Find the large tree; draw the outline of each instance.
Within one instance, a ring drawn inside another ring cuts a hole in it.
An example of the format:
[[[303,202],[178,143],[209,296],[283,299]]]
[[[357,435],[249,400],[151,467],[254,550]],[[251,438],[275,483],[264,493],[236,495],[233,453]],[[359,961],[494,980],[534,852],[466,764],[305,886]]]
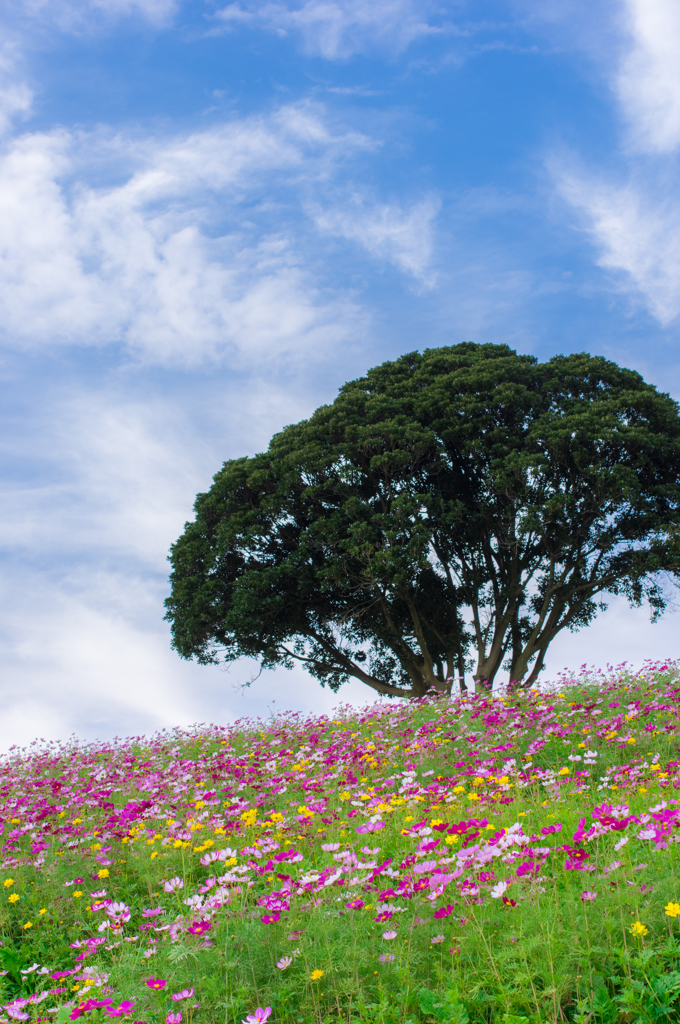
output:
[[[176,651],[204,663],[250,656],[266,667],[303,663],[314,676],[334,689],[352,676],[381,693],[408,697],[450,688],[452,677],[462,677],[472,651],[474,678],[489,687],[504,663],[510,680],[530,686],[542,668],[548,646],[560,630],[582,628],[592,620],[606,595],[625,595],[636,606],[647,600],[656,618],[665,608],[664,583],[680,577],[680,416],[677,404],[630,370],[589,354],[558,356],[542,364],[503,345],[464,344],[405,355],[343,386],[336,401],[273,437],[267,453],[226,462],[208,492],[197,496],[194,518],[172,549],[172,593],[166,603]]]

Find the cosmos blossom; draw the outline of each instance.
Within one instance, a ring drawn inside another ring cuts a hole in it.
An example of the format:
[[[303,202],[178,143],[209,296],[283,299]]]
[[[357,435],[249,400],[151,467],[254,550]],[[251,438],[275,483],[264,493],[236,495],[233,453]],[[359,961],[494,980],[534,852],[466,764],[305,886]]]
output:
[[[272,1011],[271,1007],[261,1008],[258,1007],[253,1014],[249,1014],[242,1022],[242,1024],[264,1024],[270,1016]]]
[[[173,993],[171,997],[173,1001],[179,1001],[191,998],[194,994],[194,989],[193,987],[189,989],[184,989],[177,993]]]

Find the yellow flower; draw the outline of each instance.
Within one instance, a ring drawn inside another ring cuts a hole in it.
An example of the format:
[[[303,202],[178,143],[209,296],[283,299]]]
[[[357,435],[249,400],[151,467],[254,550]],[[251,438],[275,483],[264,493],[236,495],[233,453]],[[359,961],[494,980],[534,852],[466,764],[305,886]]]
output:
[[[83,894],[82,891],[77,891],[73,893],[73,898],[78,898],[82,897]]]
[[[564,775],[570,774],[569,773],[570,769],[567,767],[563,767],[562,769],[561,767],[559,774]]]
[[[10,878],[9,878],[5,880],[3,884],[5,888],[9,887],[14,884],[14,880]]]
[[[644,936],[648,934],[648,930],[646,926],[642,923],[640,921],[636,921],[629,930],[630,930],[631,934],[638,936]]]
[[[30,922],[26,922],[23,927],[25,931],[26,930],[32,928],[33,926],[32,922],[28,921]]]
[[[43,908],[39,910],[39,914],[42,915],[48,912],[46,908]]]
[[[670,902],[665,908],[665,914],[670,917],[674,918],[680,915],[680,904],[676,902]]]
[[[98,877],[101,879],[108,878],[109,876],[109,870],[105,868],[98,870]]]
[[[8,897],[10,903],[14,903],[20,899],[20,897],[17,893],[14,893]]]
[[[323,976],[324,972],[320,970],[317,969],[312,972],[310,978],[311,976],[311,980],[317,980],[321,978]]]

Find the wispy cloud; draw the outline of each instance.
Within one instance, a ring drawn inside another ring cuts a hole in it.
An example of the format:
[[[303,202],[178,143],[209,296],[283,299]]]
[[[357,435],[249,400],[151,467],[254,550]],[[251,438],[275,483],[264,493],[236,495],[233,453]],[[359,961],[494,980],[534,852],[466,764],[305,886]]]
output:
[[[242,4],[230,3],[215,14],[215,22],[224,29],[249,25],[282,35],[292,34],[298,38],[304,52],[331,60],[345,59],[356,53],[380,50],[396,55],[404,51],[416,40],[441,31],[441,26],[427,19],[429,15],[441,15],[441,8],[424,0],[309,0],[305,3],[246,2]]]
[[[359,329],[363,313],[346,294],[326,295],[296,243],[295,217],[300,221],[300,191],[327,179],[336,156],[370,146],[369,140],[355,133],[334,134],[316,112],[289,106],[269,117],[238,121],[207,132],[156,142],[98,134],[94,136],[61,131],[32,134],[16,140],[0,160],[0,213],[4,222],[0,248],[0,306],[4,344],[23,347],[123,343],[136,358],[157,363],[191,365],[223,357],[256,361],[278,355],[320,352]],[[256,204],[278,204],[288,229],[271,232],[271,218],[258,228]],[[119,176],[116,183],[96,188],[88,183],[93,161]]]
[[[22,61],[18,45],[6,40],[4,45],[0,45],[0,137],[12,127],[16,120],[26,116],[31,110],[33,99],[33,92],[18,69]]]
[[[680,296],[677,283],[680,275],[680,190],[677,185],[680,134],[680,8],[675,0],[619,0],[608,28],[607,45],[583,41],[615,96],[622,131],[619,151],[611,154],[606,172],[564,152],[551,154],[547,163],[558,193],[577,213],[579,225],[593,240],[598,265],[611,273],[611,285],[635,304],[642,304],[664,328],[680,317]],[[588,23],[589,13],[577,4],[582,27]]]
[[[433,250],[433,223],[440,207],[439,201],[434,195],[406,207],[399,203],[385,204],[368,204],[363,196],[355,194],[345,206],[316,210],[313,215],[318,227],[323,231],[357,243],[373,256],[388,261],[403,272],[412,276],[425,285],[431,286],[435,283],[431,266]]]
[[[676,0],[623,0],[623,24],[628,40],[618,69],[615,74],[615,87],[626,118],[630,125],[634,147],[648,152],[667,153],[676,150],[680,143],[680,6]]]
[[[582,227],[590,235],[598,252],[597,264],[614,273],[615,286],[620,290],[637,295],[654,317],[665,327],[680,315],[680,191],[663,181],[655,188],[649,179],[633,176],[623,185],[560,160],[552,162],[552,173],[558,192],[578,213]]]
[[[190,515],[195,492],[205,489],[224,458],[264,447],[273,430],[310,412],[309,405],[289,388],[249,378],[247,391],[223,385],[214,411],[215,437],[209,440],[201,433],[185,401],[181,410],[171,399],[126,397],[110,389],[42,388],[39,400],[16,428],[3,409],[0,456],[3,466],[0,487],[0,659],[4,667],[0,704],[3,726],[0,748],[41,735],[66,738],[74,729],[83,738],[141,732],[208,719],[223,721],[248,713],[265,713],[276,687],[272,676],[243,696],[233,688],[255,672],[251,664],[234,665],[230,673],[183,662],[171,651],[168,627],[162,620],[164,596],[168,593],[166,552]],[[316,682],[298,672],[294,694],[284,702],[295,707],[332,706],[338,699],[320,691]],[[290,686],[290,676],[283,672],[284,685]]]

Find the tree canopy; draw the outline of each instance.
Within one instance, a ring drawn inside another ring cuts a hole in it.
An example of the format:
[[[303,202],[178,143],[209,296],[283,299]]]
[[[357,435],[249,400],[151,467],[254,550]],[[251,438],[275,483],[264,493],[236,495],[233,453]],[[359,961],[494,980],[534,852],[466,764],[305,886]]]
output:
[[[420,696],[433,688],[444,692],[471,667],[476,680],[490,686],[504,664],[510,681],[530,685],[543,667],[547,648],[561,629],[577,630],[591,622],[606,595],[625,595],[635,606],[647,601],[655,618],[665,609],[665,582],[680,578],[680,417],[678,405],[635,372],[586,353],[557,356],[544,363],[502,345],[467,343],[406,354],[341,387],[337,400],[274,436],[266,453],[226,461],[208,492],[197,495],[194,519],[171,549],[171,595],[166,602],[175,650],[204,664],[250,656],[264,667],[302,663],[319,680],[335,689],[352,676],[381,693],[397,696]]]

